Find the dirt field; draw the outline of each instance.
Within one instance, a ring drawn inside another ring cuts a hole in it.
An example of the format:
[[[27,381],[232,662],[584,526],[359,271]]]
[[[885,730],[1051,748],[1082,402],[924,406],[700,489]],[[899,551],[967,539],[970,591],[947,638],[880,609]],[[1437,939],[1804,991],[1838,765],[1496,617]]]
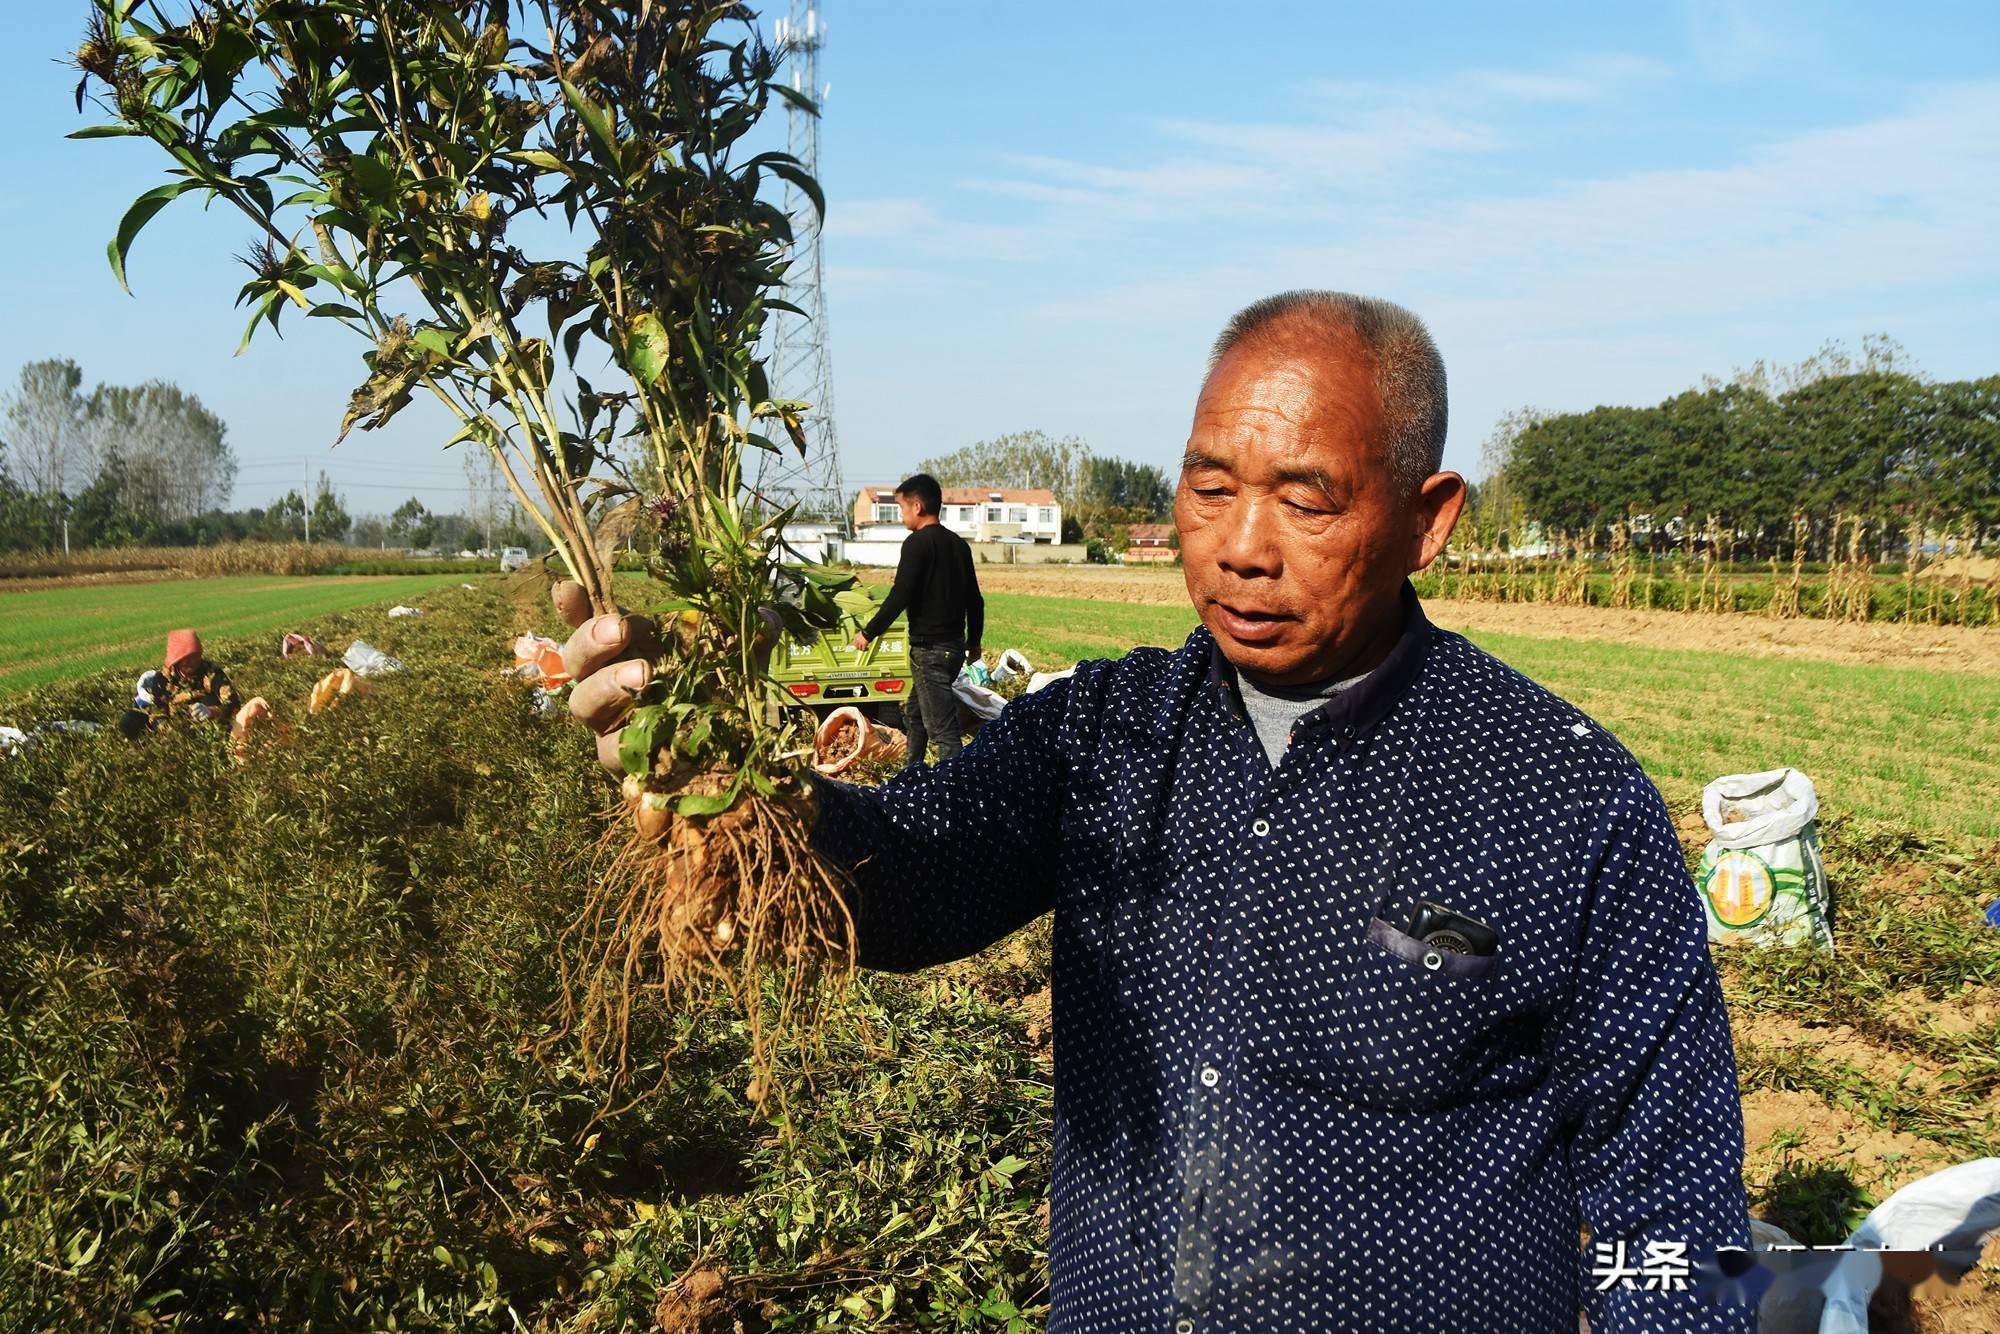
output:
[[[1855,625],[1807,619],[1780,621],[1753,615],[1688,615],[1675,612],[1431,600],[1424,607],[1435,623],[1460,632],[1495,631],[1541,638],[1580,638],[1679,650],[1712,648],[1742,655],[1820,661],[1850,665],[1901,665],[1985,675],[2000,675],[2000,633],[1990,628],[1934,627],[1881,624]],[[983,589],[1032,595],[1099,598],[1148,605],[1185,605],[1187,597],[1180,571],[1091,566],[983,567],[978,572]]]

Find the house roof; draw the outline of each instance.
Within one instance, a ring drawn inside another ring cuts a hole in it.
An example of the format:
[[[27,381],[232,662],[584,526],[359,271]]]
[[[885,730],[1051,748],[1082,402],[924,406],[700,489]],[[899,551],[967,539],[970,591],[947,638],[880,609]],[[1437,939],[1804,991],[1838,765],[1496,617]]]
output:
[[[958,487],[947,487],[943,489],[943,503],[949,505],[974,505],[988,503],[1002,503],[1044,505],[1054,505],[1058,503],[1052,491],[1045,488],[1026,489]],[[860,490],[856,501],[863,504],[892,503],[894,496],[893,487],[867,487]]]
[[[1131,525],[1128,529],[1129,539],[1134,541],[1145,540],[1169,540],[1173,535],[1174,529],[1172,524],[1148,523]]]

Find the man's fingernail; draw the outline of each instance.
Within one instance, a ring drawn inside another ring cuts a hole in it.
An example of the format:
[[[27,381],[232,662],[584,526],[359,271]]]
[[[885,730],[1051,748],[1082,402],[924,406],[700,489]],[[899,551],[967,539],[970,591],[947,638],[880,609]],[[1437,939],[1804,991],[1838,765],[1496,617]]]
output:
[[[622,617],[613,615],[598,618],[592,623],[591,634],[593,641],[599,644],[610,645],[622,642],[626,636],[626,630]]]
[[[632,689],[643,688],[647,683],[649,672],[647,664],[643,662],[631,662],[619,668],[618,679],[621,684]]]

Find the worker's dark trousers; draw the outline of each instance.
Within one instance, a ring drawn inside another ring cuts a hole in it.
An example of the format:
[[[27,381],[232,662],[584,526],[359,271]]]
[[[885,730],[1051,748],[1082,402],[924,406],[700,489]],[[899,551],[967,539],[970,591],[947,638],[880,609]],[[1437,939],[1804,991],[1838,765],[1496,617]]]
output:
[[[910,650],[912,674],[911,692],[904,709],[908,747],[907,766],[924,764],[928,742],[935,740],[941,761],[959,753],[962,744],[957,701],[951,687],[966,658],[963,643],[912,643]]]

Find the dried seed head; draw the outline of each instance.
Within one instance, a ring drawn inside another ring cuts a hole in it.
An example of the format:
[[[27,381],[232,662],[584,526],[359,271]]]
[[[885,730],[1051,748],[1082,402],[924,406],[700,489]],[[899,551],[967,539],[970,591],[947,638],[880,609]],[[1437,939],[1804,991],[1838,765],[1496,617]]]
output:
[[[72,63],[76,69],[109,85],[115,83],[118,60],[118,50],[102,12],[93,11],[87,24],[85,34],[72,58]]]
[[[262,280],[273,281],[283,276],[288,253],[278,250],[273,242],[264,237],[252,243],[248,251],[235,257]]]

